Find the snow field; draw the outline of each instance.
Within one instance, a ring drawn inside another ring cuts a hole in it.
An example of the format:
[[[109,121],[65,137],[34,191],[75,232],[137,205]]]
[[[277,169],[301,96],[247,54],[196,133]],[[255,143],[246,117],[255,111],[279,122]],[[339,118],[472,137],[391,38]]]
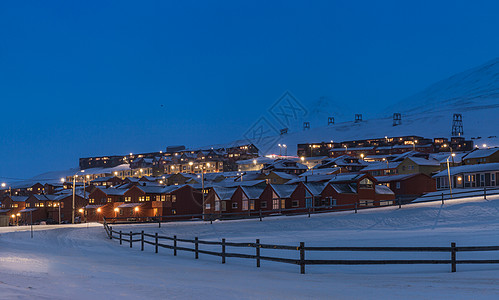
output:
[[[140,252],[140,243],[135,243],[131,250],[126,242],[121,247],[118,241],[108,239],[101,225],[81,226],[35,231],[31,240],[29,231],[1,232],[0,237],[0,299],[138,299],[164,298],[171,299],[213,299],[217,298],[252,299],[371,299],[375,298],[396,299],[422,299],[448,297],[459,299],[498,299],[499,265],[457,265],[457,273],[450,273],[450,265],[345,266],[307,266],[307,275],[299,275],[299,266],[263,261],[260,269],[255,267],[255,260],[228,258],[226,264],[220,264],[220,258],[200,254],[200,259],[195,261],[193,252],[179,252],[177,257],[172,256],[172,250],[160,248],[156,255],[153,246],[147,245],[144,252]],[[155,225],[126,225],[114,226],[115,230],[146,232],[191,239],[197,236],[203,240],[218,240],[225,238],[231,242],[254,242],[257,237],[262,243],[296,245],[303,241],[308,246],[448,246],[453,242],[460,246],[499,245],[499,200],[450,200],[443,206],[439,203],[423,203],[404,206],[400,209],[393,207],[363,210],[358,213],[344,212],[314,215],[310,218],[303,216],[267,218],[262,223],[257,220],[227,221],[210,223],[198,222],[168,223],[159,228]],[[433,259],[449,259],[449,253],[412,253],[320,252],[312,254],[307,253],[307,258],[350,259]],[[458,259],[499,258],[499,252],[457,253]],[[262,255],[298,258],[298,251],[262,249]],[[220,251],[219,246],[200,245],[200,249]],[[227,251],[245,253],[242,248],[227,247]],[[254,249],[245,249],[246,253],[253,254]]]

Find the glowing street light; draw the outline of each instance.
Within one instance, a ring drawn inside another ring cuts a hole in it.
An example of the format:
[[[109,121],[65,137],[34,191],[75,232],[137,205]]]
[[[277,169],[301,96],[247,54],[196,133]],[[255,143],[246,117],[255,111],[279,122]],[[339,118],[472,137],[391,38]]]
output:
[[[447,157],[446,161],[447,165],[448,175],[449,186],[451,198],[453,198],[452,191],[452,186],[450,170],[449,160],[450,158],[455,156],[455,153],[453,153],[448,157]]]

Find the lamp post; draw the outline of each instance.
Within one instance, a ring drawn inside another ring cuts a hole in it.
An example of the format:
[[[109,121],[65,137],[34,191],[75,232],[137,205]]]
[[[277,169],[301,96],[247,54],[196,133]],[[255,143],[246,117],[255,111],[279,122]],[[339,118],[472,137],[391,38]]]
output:
[[[77,172],[76,172],[73,177],[73,189],[72,206],[72,224],[75,224],[75,192],[76,178],[78,173],[84,173],[85,171],[86,170],[81,170]]]
[[[450,193],[451,198],[453,198],[452,191],[452,186],[450,170],[449,160],[450,158],[455,156],[455,153],[453,153],[446,159],[448,174],[449,185]]]

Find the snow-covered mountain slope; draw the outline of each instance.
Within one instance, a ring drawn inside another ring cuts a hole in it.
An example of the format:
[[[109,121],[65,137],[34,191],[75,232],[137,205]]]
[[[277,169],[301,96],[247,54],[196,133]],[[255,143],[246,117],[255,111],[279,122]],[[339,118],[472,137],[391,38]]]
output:
[[[439,81],[420,92],[403,100],[391,108],[407,114],[412,114],[431,113],[435,111],[453,111],[460,112],[472,110],[495,109],[499,109],[499,57],[478,67],[459,73],[444,80]]]
[[[359,123],[354,123],[354,112],[352,112],[350,122],[337,123],[333,125],[315,127],[318,123],[327,124],[327,115],[334,115],[334,104],[328,105],[323,101],[312,109],[308,118],[313,119],[310,130],[298,130],[282,136],[276,135],[261,140],[255,139],[243,139],[237,143],[254,142],[264,154],[279,153],[278,143],[288,145],[288,155],[295,155],[297,143],[339,141],[392,136],[418,135],[430,138],[439,137],[451,137],[453,113],[459,113],[463,115],[464,135],[467,139],[481,137],[475,140],[476,145],[499,146],[499,118],[499,58],[478,67],[468,70],[436,83],[416,94],[403,100],[397,104],[386,108],[377,119],[366,119]],[[397,112],[402,114],[402,125],[393,126],[392,115]],[[321,107],[331,111],[321,112],[316,110]],[[322,116],[323,119],[316,120],[316,116]],[[362,109],[358,107],[358,113],[362,113]],[[344,115],[344,108],[339,109]],[[301,128],[301,124],[293,128]]]

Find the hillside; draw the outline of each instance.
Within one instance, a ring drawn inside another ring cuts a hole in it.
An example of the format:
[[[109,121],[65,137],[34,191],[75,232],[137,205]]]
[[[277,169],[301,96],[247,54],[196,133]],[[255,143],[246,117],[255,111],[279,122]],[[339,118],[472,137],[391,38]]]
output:
[[[362,113],[362,107],[355,112],[351,112],[351,121],[339,123],[326,127],[328,115],[336,116],[335,111],[339,112],[344,120],[345,112],[344,107],[335,108],[335,102],[326,103],[327,99],[322,99],[309,111],[310,130],[304,131],[299,129],[284,136],[274,135],[256,143],[264,154],[279,153],[278,143],[288,144],[288,154],[296,155],[296,144],[305,142],[338,141],[391,136],[418,135],[431,138],[436,137],[450,137],[451,133],[453,113],[459,113],[463,115],[464,137],[469,138],[474,138],[477,145],[499,146],[498,132],[499,124],[498,118],[499,114],[499,58],[480,66],[460,73],[438,82],[430,86],[418,93],[401,101],[398,104],[385,108],[378,118],[365,120],[360,123],[353,123],[354,113]],[[392,117],[395,112],[402,113],[402,125],[392,127]],[[291,127],[301,129],[301,123]],[[321,107],[332,111],[319,111]],[[248,142],[248,140],[242,139],[238,143]]]

